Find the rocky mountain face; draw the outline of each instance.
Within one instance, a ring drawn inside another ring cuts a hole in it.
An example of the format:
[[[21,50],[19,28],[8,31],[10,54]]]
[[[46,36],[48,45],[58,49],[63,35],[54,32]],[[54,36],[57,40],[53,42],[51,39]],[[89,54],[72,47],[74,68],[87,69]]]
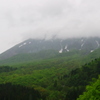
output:
[[[100,47],[100,38],[98,37],[92,37],[88,38],[82,37],[84,38],[77,38],[61,39],[52,39],[48,40],[44,39],[29,39],[25,41],[24,41],[21,43],[16,45],[10,49],[6,51],[0,55],[0,59],[5,59],[13,56],[18,54],[27,53],[36,53],[40,51],[47,50],[56,50],[58,53],[69,52],[72,50],[80,50],[78,51],[83,50],[87,52],[85,53],[89,53],[92,52],[96,49]]]

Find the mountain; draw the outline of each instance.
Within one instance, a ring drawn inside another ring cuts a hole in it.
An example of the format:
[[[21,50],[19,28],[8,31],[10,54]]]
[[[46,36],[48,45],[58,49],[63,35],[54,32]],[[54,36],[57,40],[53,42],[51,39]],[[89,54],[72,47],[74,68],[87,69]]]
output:
[[[94,92],[94,88],[89,89],[89,87],[86,92],[86,87],[91,84],[90,82],[97,79],[100,74],[100,38],[96,37],[91,37],[89,38],[79,38],[67,39],[63,40],[61,39],[41,40],[29,39],[19,44],[8,50],[0,55],[1,58],[0,63],[0,84],[1,88],[0,93],[2,94],[1,99],[8,99],[13,100],[10,90],[11,88],[11,91],[17,91],[14,95],[19,98],[17,99],[19,100],[23,100],[22,97],[26,98],[27,99],[32,100],[32,98],[36,98],[36,100],[77,100],[78,97],[81,100],[82,97],[87,98],[87,94],[91,94],[90,93],[91,90],[93,94],[94,93],[94,97],[96,97],[100,96],[98,94],[96,95]],[[95,92],[96,90],[97,92],[96,87],[100,85],[96,83]],[[28,91],[25,93],[22,91],[24,90]],[[93,95],[92,95],[88,97],[92,97]],[[100,92],[100,90],[96,93]],[[17,94],[20,93],[21,95]],[[92,83],[95,84],[95,82]],[[83,94],[85,93],[86,95]]]
[[[84,38],[76,38],[60,39],[52,39],[48,40],[44,39],[29,39],[20,43],[16,45],[10,49],[6,51],[1,54],[0,55],[0,60],[9,58],[16,55],[20,54],[24,54],[37,53],[41,51],[48,50],[53,50],[59,53],[66,52],[70,52],[71,50],[75,50],[84,51],[84,54],[87,54],[94,51],[96,49],[100,47],[100,38],[98,37],[91,37],[87,38],[83,37]]]

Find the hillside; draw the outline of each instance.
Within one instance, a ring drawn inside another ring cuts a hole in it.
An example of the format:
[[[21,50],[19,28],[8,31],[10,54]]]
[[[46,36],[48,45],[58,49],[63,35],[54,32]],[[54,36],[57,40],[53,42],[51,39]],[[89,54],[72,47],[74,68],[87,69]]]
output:
[[[99,48],[95,50],[93,51],[95,52],[92,52],[86,55],[84,53],[87,51],[83,50],[80,51],[76,50],[71,50],[70,52],[66,52],[58,53],[57,51],[53,50],[45,50],[35,53],[31,53],[19,54],[9,58],[8,59],[0,60],[0,65],[13,65],[27,63],[36,62],[49,59],[65,59],[66,62],[68,59],[78,61],[80,61],[81,64],[84,64],[96,58],[100,57],[100,50]]]
[[[70,58],[69,57],[69,61],[68,58],[66,63],[66,59],[64,57],[60,57],[60,59],[58,58],[54,59],[50,59],[36,62],[29,64],[31,63],[29,63],[25,65],[24,64],[18,67],[13,69],[13,67],[7,66],[9,67],[4,66],[0,69],[2,70],[0,73],[0,84],[11,83],[15,85],[18,84],[23,85],[21,86],[31,87],[38,91],[41,94],[42,100],[65,100],[67,99],[72,100],[76,100],[76,98],[85,91],[85,87],[92,81],[92,78],[98,78],[98,76],[100,73],[100,58],[94,60],[82,66],[80,66],[80,62],[77,61],[80,59],[75,60],[76,58],[74,60]]]
[[[84,38],[76,38],[60,39],[52,39],[48,40],[44,39],[29,39],[25,41],[23,41],[23,42],[16,45],[10,49],[6,51],[1,54],[0,53],[0,58],[1,60],[9,58],[16,55],[23,54],[28,53],[26,54],[41,52],[39,51],[49,50],[53,50],[58,52],[59,53],[65,52],[69,52],[73,50],[77,50],[79,51],[84,50],[84,53],[85,55],[89,53],[94,51],[96,49],[100,47],[100,38],[98,37],[91,37],[87,38],[83,37]]]

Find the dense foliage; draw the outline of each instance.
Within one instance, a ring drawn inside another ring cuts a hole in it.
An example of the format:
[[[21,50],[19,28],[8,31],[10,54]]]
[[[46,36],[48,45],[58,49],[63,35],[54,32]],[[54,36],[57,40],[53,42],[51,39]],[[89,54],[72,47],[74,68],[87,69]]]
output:
[[[32,99],[36,100],[40,100],[41,98],[41,97],[40,93],[32,88],[26,87],[19,85],[12,85],[11,83],[7,83],[5,84],[0,84],[0,100],[34,100]]]
[[[92,81],[92,78],[98,78],[98,76],[100,73],[100,59],[95,59],[95,60],[87,64],[86,64],[80,68],[78,68],[74,70],[73,70],[67,75],[68,74],[65,75],[63,80],[67,80],[65,82],[65,87],[67,88],[66,91],[67,92],[68,92],[66,95],[66,99],[72,100],[76,100],[76,99],[85,89],[86,85],[90,84],[88,83]]]
[[[1,66],[0,69],[0,73],[4,72],[8,72],[12,71],[17,70],[17,68],[6,66]]]
[[[87,85],[89,85],[93,78],[98,78],[98,76],[100,73],[100,58],[94,59],[94,58],[99,56],[99,50],[95,51],[97,52],[92,53],[89,55],[88,56],[83,54],[83,52],[79,52],[75,50],[71,52],[59,54],[54,57],[48,59],[21,63],[22,64],[15,64],[11,66],[13,67],[8,66],[0,67],[0,83],[2,87],[4,86],[5,88],[7,84],[7,86],[12,88],[17,87],[15,90],[16,92],[18,88],[23,88],[22,90],[29,91],[32,89],[33,92],[34,90],[34,93],[39,93],[35,96],[37,97],[31,95],[31,97],[29,93],[31,92],[26,92],[27,100],[32,100],[33,97],[36,100],[75,100],[84,92]],[[21,96],[20,95],[16,93],[16,95],[14,94],[15,96],[17,95]],[[24,95],[24,92],[21,94]],[[4,89],[2,88],[1,88],[2,90]],[[13,99],[16,100],[18,100],[17,99]],[[23,100],[25,100],[25,99],[21,99]],[[2,91],[1,93],[3,93]],[[12,100],[11,98],[10,100]],[[80,98],[79,100],[81,100]],[[93,59],[95,60],[92,60]],[[92,62],[89,62],[90,61]],[[84,64],[85,63],[87,64]],[[29,87],[31,88],[28,88]],[[37,91],[39,92],[36,92]]]
[[[89,84],[86,88],[86,92],[84,92],[82,96],[81,94],[77,100],[100,100],[100,76],[99,79],[94,82],[92,82],[90,86]]]

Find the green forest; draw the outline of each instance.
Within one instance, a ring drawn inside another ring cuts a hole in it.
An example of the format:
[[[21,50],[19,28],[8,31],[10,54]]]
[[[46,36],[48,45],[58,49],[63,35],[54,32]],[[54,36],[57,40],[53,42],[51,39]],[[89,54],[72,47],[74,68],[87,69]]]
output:
[[[0,100],[100,100],[100,53],[100,49],[98,49],[94,51],[94,52],[87,55],[85,51],[81,51],[73,50],[70,52],[65,52],[61,54],[59,54],[55,51],[49,50],[51,51],[46,51],[33,54],[26,54],[15,56],[12,58],[0,61]],[[47,55],[52,54],[49,56]]]

